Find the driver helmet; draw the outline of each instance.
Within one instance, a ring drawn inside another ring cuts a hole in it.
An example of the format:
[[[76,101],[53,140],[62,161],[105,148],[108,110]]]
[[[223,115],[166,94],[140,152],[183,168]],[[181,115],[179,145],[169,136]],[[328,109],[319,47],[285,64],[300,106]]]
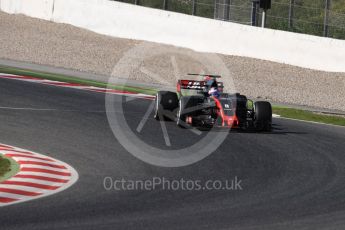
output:
[[[215,87],[211,87],[208,93],[209,93],[210,96],[213,96],[218,98],[219,96],[219,92],[217,88]]]
[[[205,79],[206,85],[206,86],[210,88],[213,87],[217,87],[218,86],[217,82],[214,78],[208,77]]]
[[[206,77],[205,75],[205,81],[213,80],[213,78],[212,77],[207,75]]]

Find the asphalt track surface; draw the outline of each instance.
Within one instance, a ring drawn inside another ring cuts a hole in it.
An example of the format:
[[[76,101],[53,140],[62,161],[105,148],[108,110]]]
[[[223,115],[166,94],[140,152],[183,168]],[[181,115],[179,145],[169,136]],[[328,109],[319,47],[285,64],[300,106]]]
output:
[[[177,168],[168,168],[152,166],[137,159],[128,153],[115,138],[109,126],[105,111],[105,98],[104,94],[5,79],[0,79],[0,138],[1,142],[45,154],[61,160],[73,166],[78,172],[80,177],[76,184],[62,192],[45,198],[6,207],[0,209],[0,229],[156,229],[329,229],[345,229],[345,128],[322,125],[274,118],[274,133],[264,134],[231,132],[218,150],[204,160],[189,166]],[[170,179],[227,180],[236,176],[242,180],[243,191],[170,191],[159,189],[152,191],[106,191],[102,182],[107,175],[115,179],[124,178],[134,180],[162,177]],[[135,127],[145,113],[150,101],[138,99],[129,102],[126,106],[127,120]],[[165,147],[159,124],[151,118],[145,126],[142,138],[147,140],[158,146]],[[189,130],[179,129],[170,121],[167,125],[175,146],[188,144]]]

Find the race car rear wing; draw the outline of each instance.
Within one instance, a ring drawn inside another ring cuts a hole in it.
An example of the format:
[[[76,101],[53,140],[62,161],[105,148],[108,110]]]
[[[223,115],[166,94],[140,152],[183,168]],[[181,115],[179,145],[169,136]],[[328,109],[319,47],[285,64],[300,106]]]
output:
[[[177,87],[177,92],[180,93],[181,91],[181,89],[196,90],[202,90],[206,89],[206,83],[205,81],[189,80],[178,80]],[[220,92],[223,92],[223,87],[224,89],[223,82],[217,82],[218,88]]]
[[[186,75],[193,76],[197,76],[206,77],[210,77],[216,79],[217,78],[221,78],[221,76],[220,75],[208,74],[201,74],[189,73]]]
[[[201,90],[205,88],[206,86],[206,85],[205,81],[189,80],[179,80],[178,82],[178,86],[180,86],[180,89],[188,89]]]

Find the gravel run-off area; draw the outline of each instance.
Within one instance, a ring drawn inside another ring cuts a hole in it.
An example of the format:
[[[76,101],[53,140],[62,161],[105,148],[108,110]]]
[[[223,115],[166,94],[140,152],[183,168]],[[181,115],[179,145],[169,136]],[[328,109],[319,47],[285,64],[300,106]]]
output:
[[[64,24],[60,24],[19,15],[10,15],[0,11],[0,58],[59,67],[121,78],[129,78],[133,80],[166,84],[171,86],[176,84],[176,78],[186,78],[186,73],[190,72],[201,73],[211,73],[223,74],[226,88],[236,91],[255,99],[265,99],[277,102],[316,107],[345,111],[345,73],[333,73],[311,70],[284,64],[244,57],[200,53],[187,49],[154,43],[105,36]]]

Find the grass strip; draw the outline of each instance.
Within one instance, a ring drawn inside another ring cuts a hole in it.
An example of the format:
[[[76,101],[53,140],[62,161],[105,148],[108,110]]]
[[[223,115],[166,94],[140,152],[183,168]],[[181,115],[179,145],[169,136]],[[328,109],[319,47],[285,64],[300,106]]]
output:
[[[273,113],[280,115],[282,117],[295,119],[300,120],[317,122],[321,123],[345,126],[345,117],[341,116],[333,115],[327,115],[305,110],[277,106],[273,106]]]
[[[19,172],[19,164],[11,158],[10,158],[0,155],[0,183],[3,181],[8,179],[14,175],[18,172]]]
[[[106,88],[125,91],[133,92],[137,93],[141,93],[150,95],[154,95],[156,92],[154,89],[120,85],[108,85],[108,83],[101,82],[92,80],[88,80],[70,76],[68,76],[57,74],[42,72],[33,71],[29,70],[15,68],[9,67],[4,67],[0,66],[0,72],[3,73],[18,75],[34,77],[44,79],[64,82],[73,83],[89,86],[93,86],[102,88]]]

